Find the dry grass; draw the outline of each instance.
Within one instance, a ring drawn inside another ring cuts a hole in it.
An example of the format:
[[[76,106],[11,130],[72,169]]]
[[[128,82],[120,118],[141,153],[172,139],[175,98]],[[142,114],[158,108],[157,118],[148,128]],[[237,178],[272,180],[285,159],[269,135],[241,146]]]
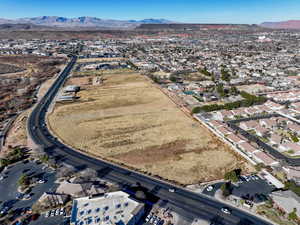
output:
[[[124,74],[104,74],[104,84],[100,86],[87,86],[79,94],[81,101],[69,104],[58,105],[48,119],[54,133],[67,143],[77,148],[109,160],[127,165],[145,172],[184,184],[188,184],[222,178],[225,172],[238,167],[247,170],[251,167],[200,124],[187,116],[167,97],[144,77],[136,73]]]
[[[127,58],[123,58],[119,57],[121,58],[86,58],[78,59],[77,62],[79,63],[94,62],[100,62],[115,61],[124,61],[128,60]]]

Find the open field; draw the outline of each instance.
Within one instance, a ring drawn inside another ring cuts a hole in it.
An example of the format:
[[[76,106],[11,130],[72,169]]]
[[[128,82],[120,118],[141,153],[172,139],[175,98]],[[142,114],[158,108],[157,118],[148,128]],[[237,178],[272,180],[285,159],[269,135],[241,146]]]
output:
[[[100,62],[115,61],[125,61],[129,59],[125,58],[117,57],[119,58],[82,58],[77,60],[78,63],[96,62]]]
[[[226,145],[219,140],[197,122],[183,113],[176,105],[146,78],[136,73],[107,74],[103,75],[104,83],[96,86],[88,85],[77,95],[81,97],[78,102],[71,103],[57,104],[52,114],[48,115],[48,121],[53,132],[65,142],[78,149],[89,152],[93,155],[126,165],[144,172],[183,184],[189,184],[222,178],[226,171],[237,168],[241,168],[246,172],[252,171],[252,167]]]

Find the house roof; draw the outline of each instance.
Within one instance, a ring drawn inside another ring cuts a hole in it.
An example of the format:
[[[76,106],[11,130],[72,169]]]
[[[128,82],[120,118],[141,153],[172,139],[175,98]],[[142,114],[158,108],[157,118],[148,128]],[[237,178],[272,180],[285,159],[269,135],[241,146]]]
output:
[[[276,162],[275,160],[270,157],[270,156],[265,153],[261,151],[258,151],[254,153],[255,156],[264,162],[264,164],[269,165],[270,165]]]
[[[237,143],[245,141],[238,136],[232,133],[226,137],[232,141],[232,142]]]
[[[217,130],[223,134],[226,135],[232,133],[232,132],[228,130],[225,126],[221,126],[223,127],[218,127]]]
[[[270,196],[272,199],[276,204],[278,206],[286,212],[288,213],[292,212],[296,207],[296,213],[300,218],[300,197],[293,192],[289,190],[285,191],[277,191],[270,194]]]
[[[246,151],[252,153],[258,150],[259,149],[257,149],[248,143],[246,142],[242,142],[244,143],[238,144]]]

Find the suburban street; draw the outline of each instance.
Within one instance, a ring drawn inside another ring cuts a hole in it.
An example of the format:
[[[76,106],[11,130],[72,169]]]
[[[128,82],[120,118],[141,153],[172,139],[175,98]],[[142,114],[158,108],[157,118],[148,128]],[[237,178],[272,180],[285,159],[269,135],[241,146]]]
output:
[[[117,183],[121,185],[133,185],[140,184],[150,192],[161,199],[166,201],[176,206],[177,213],[191,220],[195,218],[203,218],[212,221],[216,221],[216,224],[249,224],[264,225],[269,223],[253,215],[241,210],[231,207],[202,194],[197,194],[180,187],[172,185],[158,179],[121,167],[117,165],[93,158],[66,146],[50,134],[50,132],[45,125],[45,118],[47,110],[55,97],[57,92],[68,76],[76,61],[76,57],[73,57],[65,69],[58,78],[53,85],[39,103],[35,107],[28,120],[28,128],[29,134],[34,143],[44,148],[44,151],[52,158],[56,159],[56,164],[68,164],[79,170],[87,168],[95,169],[98,173],[100,177]],[[232,213],[229,215],[221,212],[221,207],[228,207],[232,209]],[[15,178],[10,176],[10,180]],[[174,192],[169,190],[174,189]]]

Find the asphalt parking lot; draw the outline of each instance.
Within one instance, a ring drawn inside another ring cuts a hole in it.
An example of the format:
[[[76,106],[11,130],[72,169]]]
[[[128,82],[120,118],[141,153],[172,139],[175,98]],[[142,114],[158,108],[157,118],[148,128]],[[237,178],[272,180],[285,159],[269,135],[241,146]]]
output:
[[[275,186],[271,185],[266,181],[265,180],[258,177],[255,179],[248,179],[248,181],[245,180],[247,179],[240,179],[240,181],[238,185],[237,186],[233,185],[232,195],[246,199],[252,200],[256,203],[258,203],[267,200],[264,198],[270,194],[270,193],[276,189]],[[214,196],[216,191],[220,188],[223,183],[223,182],[212,185],[214,186],[212,191],[208,191],[206,187],[202,193],[206,194],[207,195]]]
[[[55,173],[50,169],[46,167],[46,169],[43,164],[38,164],[34,162],[30,161],[26,163],[19,162],[15,164],[8,167],[8,169],[4,170],[0,175],[6,177],[0,181],[0,193],[6,193],[0,195],[0,201],[3,203],[9,203],[11,209],[31,208],[34,203],[39,199],[44,192],[48,192],[55,189]],[[18,200],[16,197],[18,193],[17,187],[18,187],[17,183],[19,178],[22,174],[26,174],[29,176],[33,176],[37,178],[37,179],[41,178],[45,180],[45,183],[39,183],[35,185],[32,189],[30,193],[31,198],[28,200]],[[63,221],[62,217],[56,216],[58,217],[45,218],[44,216],[40,216],[38,220],[29,224],[41,224],[58,225]],[[0,204],[1,207],[4,204]]]

